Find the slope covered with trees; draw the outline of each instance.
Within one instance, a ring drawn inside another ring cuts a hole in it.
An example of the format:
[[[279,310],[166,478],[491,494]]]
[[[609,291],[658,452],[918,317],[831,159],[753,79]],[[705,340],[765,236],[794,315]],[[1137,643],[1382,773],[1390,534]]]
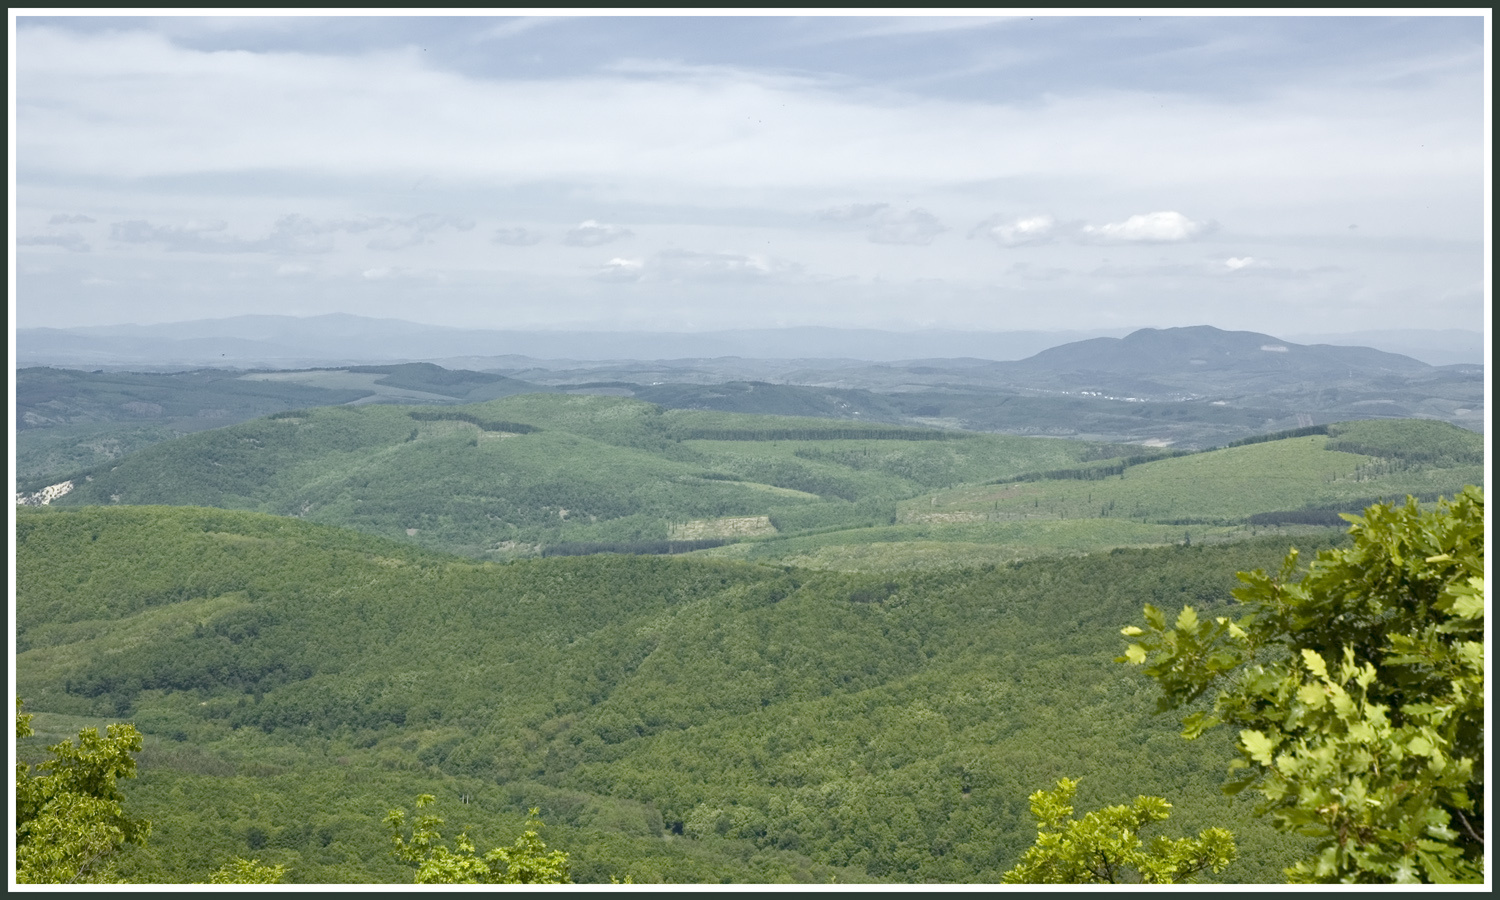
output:
[[[1449,493],[1482,478],[1482,437],[1441,422],[1354,422],[1196,454],[1060,440],[986,435],[855,422],[663,409],[626,398],[525,394],[485,403],[446,407],[338,407],[288,412],[152,447],[131,457],[75,475],[56,505],[159,504],[219,506],[293,516],[486,559],[608,551],[646,553],[698,551],[717,556],[848,570],[947,567],[1169,542],[1237,539],[1282,526],[1339,524],[1338,512],[1355,511],[1379,497]]]
[[[295,880],[403,880],[399,864],[386,860],[378,815],[425,791],[439,797],[439,814],[482,847],[508,843],[532,806],[549,822],[547,844],[569,853],[575,879],[995,881],[1036,837],[1025,799],[1038,785],[1089,773],[1079,803],[1095,809],[1144,793],[1171,798],[1182,833],[1228,826],[1240,841],[1242,857],[1223,878],[1276,880],[1299,848],[1217,793],[1223,753],[1181,741],[1172,722],[1151,715],[1151,691],[1111,662],[1116,631],[1142,600],[1222,605],[1237,569],[1267,565],[1285,551],[1285,542],[1140,551],[963,571],[866,576],[682,559],[606,556],[482,564],[295,520],[219,510],[124,507],[20,512],[17,529],[19,690],[52,734],[102,716],[134,722],[147,738],[131,801],[153,824],[152,844],[121,859],[126,878],[181,880],[253,851]]]

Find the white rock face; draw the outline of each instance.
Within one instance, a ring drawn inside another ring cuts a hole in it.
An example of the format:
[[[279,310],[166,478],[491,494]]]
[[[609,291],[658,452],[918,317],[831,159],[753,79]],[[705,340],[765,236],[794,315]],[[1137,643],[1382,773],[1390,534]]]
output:
[[[46,505],[70,492],[74,487],[74,483],[70,480],[46,487],[39,491],[31,494],[18,492],[16,496],[17,505],[41,506]]]

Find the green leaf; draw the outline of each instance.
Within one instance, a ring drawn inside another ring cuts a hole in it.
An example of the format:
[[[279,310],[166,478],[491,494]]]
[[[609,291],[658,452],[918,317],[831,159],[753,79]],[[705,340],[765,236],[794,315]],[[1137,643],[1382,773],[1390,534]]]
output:
[[[1243,730],[1240,735],[1242,745],[1246,753],[1254,760],[1264,766],[1272,766],[1272,758],[1275,748],[1275,743],[1267,736],[1259,731],[1249,730]]]

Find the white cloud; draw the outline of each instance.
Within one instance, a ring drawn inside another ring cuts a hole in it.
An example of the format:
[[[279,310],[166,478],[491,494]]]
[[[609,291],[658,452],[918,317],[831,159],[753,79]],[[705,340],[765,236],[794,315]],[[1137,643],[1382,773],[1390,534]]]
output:
[[[1225,260],[1223,264],[1231,270],[1238,270],[1251,265],[1256,262],[1253,257],[1233,257]]]
[[[785,279],[800,273],[801,266],[762,255],[668,249],[659,252],[648,258],[616,257],[595,269],[592,277],[597,280],[611,282],[650,282],[656,284],[753,284]]]
[[[49,224],[85,224],[94,223],[96,220],[86,215],[80,214],[69,214],[59,213],[52,216],[49,220]]]
[[[318,273],[379,271],[388,261],[448,273],[475,296],[558,296],[535,316],[582,316],[592,290],[613,315],[620,292],[586,279],[652,282],[639,314],[659,316],[671,296],[702,310],[700,321],[780,313],[852,324],[871,321],[870,285],[890,292],[892,315],[966,323],[1002,283],[1014,314],[1061,321],[1084,307],[1038,301],[1039,271],[1061,271],[1055,296],[1086,297],[1099,257],[1151,257],[1191,269],[1191,276],[1159,267],[1122,283],[1139,292],[1138,322],[1168,323],[1149,306],[1181,295],[1182,325],[1202,314],[1201,279],[1235,293],[1318,263],[1342,270],[1286,289],[1302,304],[1319,289],[1348,307],[1413,318],[1406,295],[1464,296],[1470,318],[1482,307],[1484,142],[1482,65],[1467,63],[1376,84],[1362,67],[1326,64],[1295,80],[1247,68],[1234,98],[1195,82],[1204,71],[1157,67],[1162,91],[1014,68],[1020,86],[965,77],[930,91],[905,59],[880,60],[910,43],[851,42],[879,76],[849,78],[837,60],[810,68],[706,42],[688,58],[734,65],[614,66],[619,56],[673,55],[645,29],[573,59],[481,61],[472,41],[523,33],[533,19],[462,24],[470,59],[437,59],[402,41],[351,42],[317,20],[278,20],[286,39],[237,42],[173,39],[169,25],[142,18],[95,26],[16,25],[16,187],[26,256],[60,269],[80,262],[125,284],[148,270],[161,286],[201,270],[193,285],[216,310],[338,304],[338,296],[310,297],[289,277],[283,295],[227,300],[216,287],[229,254],[264,254],[257,272],[319,254]],[[102,300],[70,300],[67,282],[28,281],[25,316],[91,321],[167,301],[164,291],[119,291]],[[997,209],[1011,212],[974,230],[1042,268],[1005,276],[1008,260],[984,242],[936,241],[947,222],[969,227]],[[425,208],[472,216],[488,231],[461,239],[457,224],[424,229],[412,214]],[[852,20],[831,31],[968,27],[972,23]],[[465,300],[457,290],[431,307],[474,308],[475,322],[496,314],[490,300]],[[1210,216],[1233,223],[1234,245],[1206,240]],[[777,292],[708,283],[784,279],[796,288]],[[531,39],[555,37],[551,27],[510,41],[504,48],[542,55]],[[73,230],[95,247],[92,257],[60,251]],[[581,219],[653,223],[626,245],[626,227]],[[664,246],[728,249],[722,253],[662,252]],[[57,218],[90,209],[102,224]],[[1253,261],[1236,270],[1223,253]],[[733,300],[749,292],[766,308]],[[183,225],[192,217],[225,229]]]
[[[632,282],[641,280],[645,263],[641,260],[616,257],[597,269],[593,277],[597,280],[615,282]]]
[[[1109,241],[1148,242],[1172,242],[1188,240],[1204,231],[1207,227],[1205,223],[1195,221],[1176,211],[1162,211],[1132,216],[1122,222],[1097,226],[1085,226],[1082,233],[1086,236]]]
[[[634,233],[622,226],[600,223],[594,220],[586,220],[568,231],[564,237],[564,243],[571,246],[592,247],[631,237]]]
[[[106,175],[110,177],[275,171],[362,177],[436,173],[441,180],[507,185],[551,180],[620,186],[635,193],[788,187],[863,193],[872,185],[915,187],[1046,177],[1118,187],[1194,186],[1265,202],[1264,177],[1225,178],[1225,173],[1275,173],[1274,182],[1295,178],[1321,196],[1360,196],[1350,188],[1378,176],[1381,192],[1414,196],[1454,178],[1476,178],[1484,137],[1469,107],[1483,96],[1444,86],[1399,93],[1348,84],[1223,105],[1192,95],[1097,91],[1051,94],[1036,105],[953,99],[937,101],[890,91],[855,91],[834,80],[699,67],[647,78],[601,74],[524,80],[470,77],[432,67],[418,49],[343,55],[290,52],[198,51],[137,30],[85,34],[32,26],[18,38],[17,137],[21,171]],[[1421,133],[1422,142],[1392,139]]]
[[[1056,220],[1051,215],[1037,215],[1019,218],[1009,222],[991,225],[987,223],[982,223],[979,230],[1003,246],[1016,246],[1045,243],[1054,239],[1059,229]]]

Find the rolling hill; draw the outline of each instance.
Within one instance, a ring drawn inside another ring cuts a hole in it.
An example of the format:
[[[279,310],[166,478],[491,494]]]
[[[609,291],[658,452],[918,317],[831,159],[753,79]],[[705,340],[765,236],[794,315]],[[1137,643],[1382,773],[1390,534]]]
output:
[[[1482,479],[1482,438],[1438,421],[1390,421],[1313,428],[1318,432],[1189,455],[1082,442],[895,427],[872,423],[664,409],[628,398],[535,393],[457,407],[345,406],[289,412],[175,440],[70,478],[71,489],[50,501],[60,505],[160,504],[214,506],[294,516],[481,558],[506,559],[543,553],[696,551],[713,555],[849,569],[970,565],[1051,554],[1246,536],[1270,526],[1338,523],[1335,511],[1353,511],[1372,498],[1447,493]]]
[[[22,509],[17,524],[17,690],[38,717],[38,744],[105,717],[133,721],[147,736],[140,780],[126,783],[128,808],[153,820],[151,843],[125,857],[122,874],[134,880],[191,881],[236,853],[288,865],[292,881],[402,880],[378,823],[385,810],[429,791],[452,827],[472,826],[482,843],[516,825],[526,807],[541,806],[549,844],[570,851],[581,879],[994,881],[1036,837],[1025,796],[1063,776],[1083,778],[1082,804],[1120,802],[1145,791],[1172,799],[1174,829],[1233,828],[1242,854],[1227,880],[1274,880],[1300,847],[1218,792],[1230,750],[1224,734],[1183,742],[1173,720],[1153,716],[1154,688],[1111,661],[1143,602],[1222,607],[1237,569],[1274,565],[1286,539],[1213,547],[1167,548],[938,573],[852,575],[704,560],[617,556],[480,563],[284,517],[197,508]]]

